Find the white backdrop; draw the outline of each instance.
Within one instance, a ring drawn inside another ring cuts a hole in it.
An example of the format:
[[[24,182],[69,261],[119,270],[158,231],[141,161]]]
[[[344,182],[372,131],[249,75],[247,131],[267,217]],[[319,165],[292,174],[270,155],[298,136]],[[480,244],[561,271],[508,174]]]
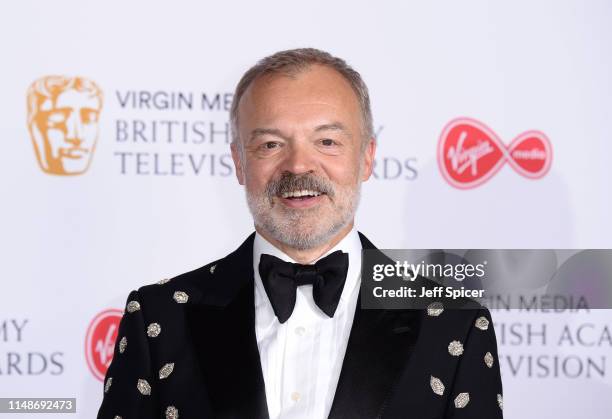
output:
[[[228,157],[226,100],[242,73],[259,58],[282,49],[313,45],[344,58],[362,74],[370,89],[379,144],[376,174],[365,186],[356,224],[377,246],[385,248],[611,248],[612,112],[612,3],[605,1],[516,1],[507,3],[468,1],[374,3],[357,1],[263,2],[73,2],[61,0],[5,4],[0,15],[1,74],[0,81],[0,131],[5,151],[0,153],[2,289],[0,296],[0,397],[77,397],[78,417],[93,418],[102,398],[102,384],[87,365],[86,332],[97,314],[109,309],[122,309],[129,290],[196,268],[233,250],[252,230],[251,219]],[[493,313],[499,339],[506,417],[606,418],[612,408],[612,340],[606,339],[612,325],[610,311],[583,313]],[[27,127],[27,89],[34,81],[49,75],[79,76],[95,82],[104,93],[97,144],[89,169],[81,175],[63,177],[41,171]],[[457,117],[472,117],[490,127],[506,145],[523,131],[538,129],[551,139],[552,165],[548,173],[536,180],[523,177],[508,164],[481,186],[463,191],[448,184],[441,173],[435,156],[443,126]],[[150,109],[121,103],[131,92],[194,95],[194,109]],[[214,109],[201,109],[200,97],[221,98]],[[142,125],[148,143],[122,129]],[[172,143],[163,135],[164,121],[175,121]],[[168,173],[172,160],[184,162],[174,175]],[[152,143],[152,125],[157,125],[157,143]],[[560,339],[566,326],[573,340]],[[187,142],[183,142],[183,126],[187,127]],[[590,365],[604,366],[602,374]]]

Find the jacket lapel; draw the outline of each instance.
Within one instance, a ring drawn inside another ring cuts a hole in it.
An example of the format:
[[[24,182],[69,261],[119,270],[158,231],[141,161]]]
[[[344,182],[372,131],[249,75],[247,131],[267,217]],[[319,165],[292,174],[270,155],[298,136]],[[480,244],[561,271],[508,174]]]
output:
[[[209,398],[215,417],[220,418],[248,417],[253,418],[268,418],[264,382],[255,334],[254,297],[252,260],[254,233],[238,249],[216,264],[213,276],[203,283],[199,300],[188,308],[187,317],[202,375],[205,379]]]
[[[386,403],[407,362],[416,340],[419,323],[417,310],[374,310],[361,308],[361,298],[359,297],[350,336],[329,418],[333,419],[362,417],[375,418],[381,417]],[[363,249],[377,249],[363,234],[359,233]]]

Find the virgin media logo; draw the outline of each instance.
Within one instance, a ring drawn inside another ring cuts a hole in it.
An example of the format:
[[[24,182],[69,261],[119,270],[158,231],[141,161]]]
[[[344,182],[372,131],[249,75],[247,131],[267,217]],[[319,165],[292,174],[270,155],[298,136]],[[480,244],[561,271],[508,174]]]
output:
[[[525,177],[533,179],[541,178],[548,172],[552,159],[552,150],[549,140],[544,133],[531,130],[518,135],[507,147],[492,130],[479,121],[469,118],[456,118],[446,125],[440,137],[437,156],[439,166],[443,176],[452,186],[463,189],[473,188],[485,182],[495,175],[506,162],[516,171]]]
[[[123,310],[113,309],[108,309],[98,314],[91,322],[88,328],[86,337],[85,348],[87,363],[90,370],[95,377],[102,381],[111,362],[113,355],[114,347],[117,336],[120,321],[123,314]]]

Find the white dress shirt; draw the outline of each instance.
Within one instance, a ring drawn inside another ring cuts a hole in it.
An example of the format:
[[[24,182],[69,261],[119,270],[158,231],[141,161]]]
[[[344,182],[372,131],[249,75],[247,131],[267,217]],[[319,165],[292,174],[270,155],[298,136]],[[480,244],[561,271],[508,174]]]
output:
[[[257,233],[253,248],[253,256],[255,283],[255,329],[264,380],[267,403],[270,419],[324,419],[329,415],[336,389],[353,321],[359,290],[362,245],[357,232],[354,227],[337,245],[321,257],[338,250],[349,253],[349,265],[345,284],[334,317],[330,318],[315,305],[312,294],[312,285],[304,285],[297,288],[296,303],[291,317],[283,324],[279,322],[273,310],[260,277],[258,267],[261,253],[270,254],[288,262],[296,262]]]

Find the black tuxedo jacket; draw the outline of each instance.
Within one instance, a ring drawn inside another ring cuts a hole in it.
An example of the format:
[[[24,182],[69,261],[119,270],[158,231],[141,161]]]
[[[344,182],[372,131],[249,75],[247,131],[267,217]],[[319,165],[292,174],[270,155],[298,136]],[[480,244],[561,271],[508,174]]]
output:
[[[103,401],[98,413],[98,419],[131,419],[172,418],[191,419],[222,418],[268,418],[265,391],[255,333],[254,318],[253,233],[238,249],[224,258],[160,284],[148,285],[130,293],[126,311],[120,323],[113,359],[105,377]],[[502,418],[502,389],[495,336],[489,312],[485,309],[445,310],[437,316],[429,315],[426,310],[364,310],[358,302],[349,340],[329,418],[339,419],[378,418]],[[488,327],[476,327],[477,319],[484,316],[490,322]],[[360,233],[363,248],[376,248]],[[449,349],[451,341],[458,341],[464,348],[460,355],[456,344]]]

